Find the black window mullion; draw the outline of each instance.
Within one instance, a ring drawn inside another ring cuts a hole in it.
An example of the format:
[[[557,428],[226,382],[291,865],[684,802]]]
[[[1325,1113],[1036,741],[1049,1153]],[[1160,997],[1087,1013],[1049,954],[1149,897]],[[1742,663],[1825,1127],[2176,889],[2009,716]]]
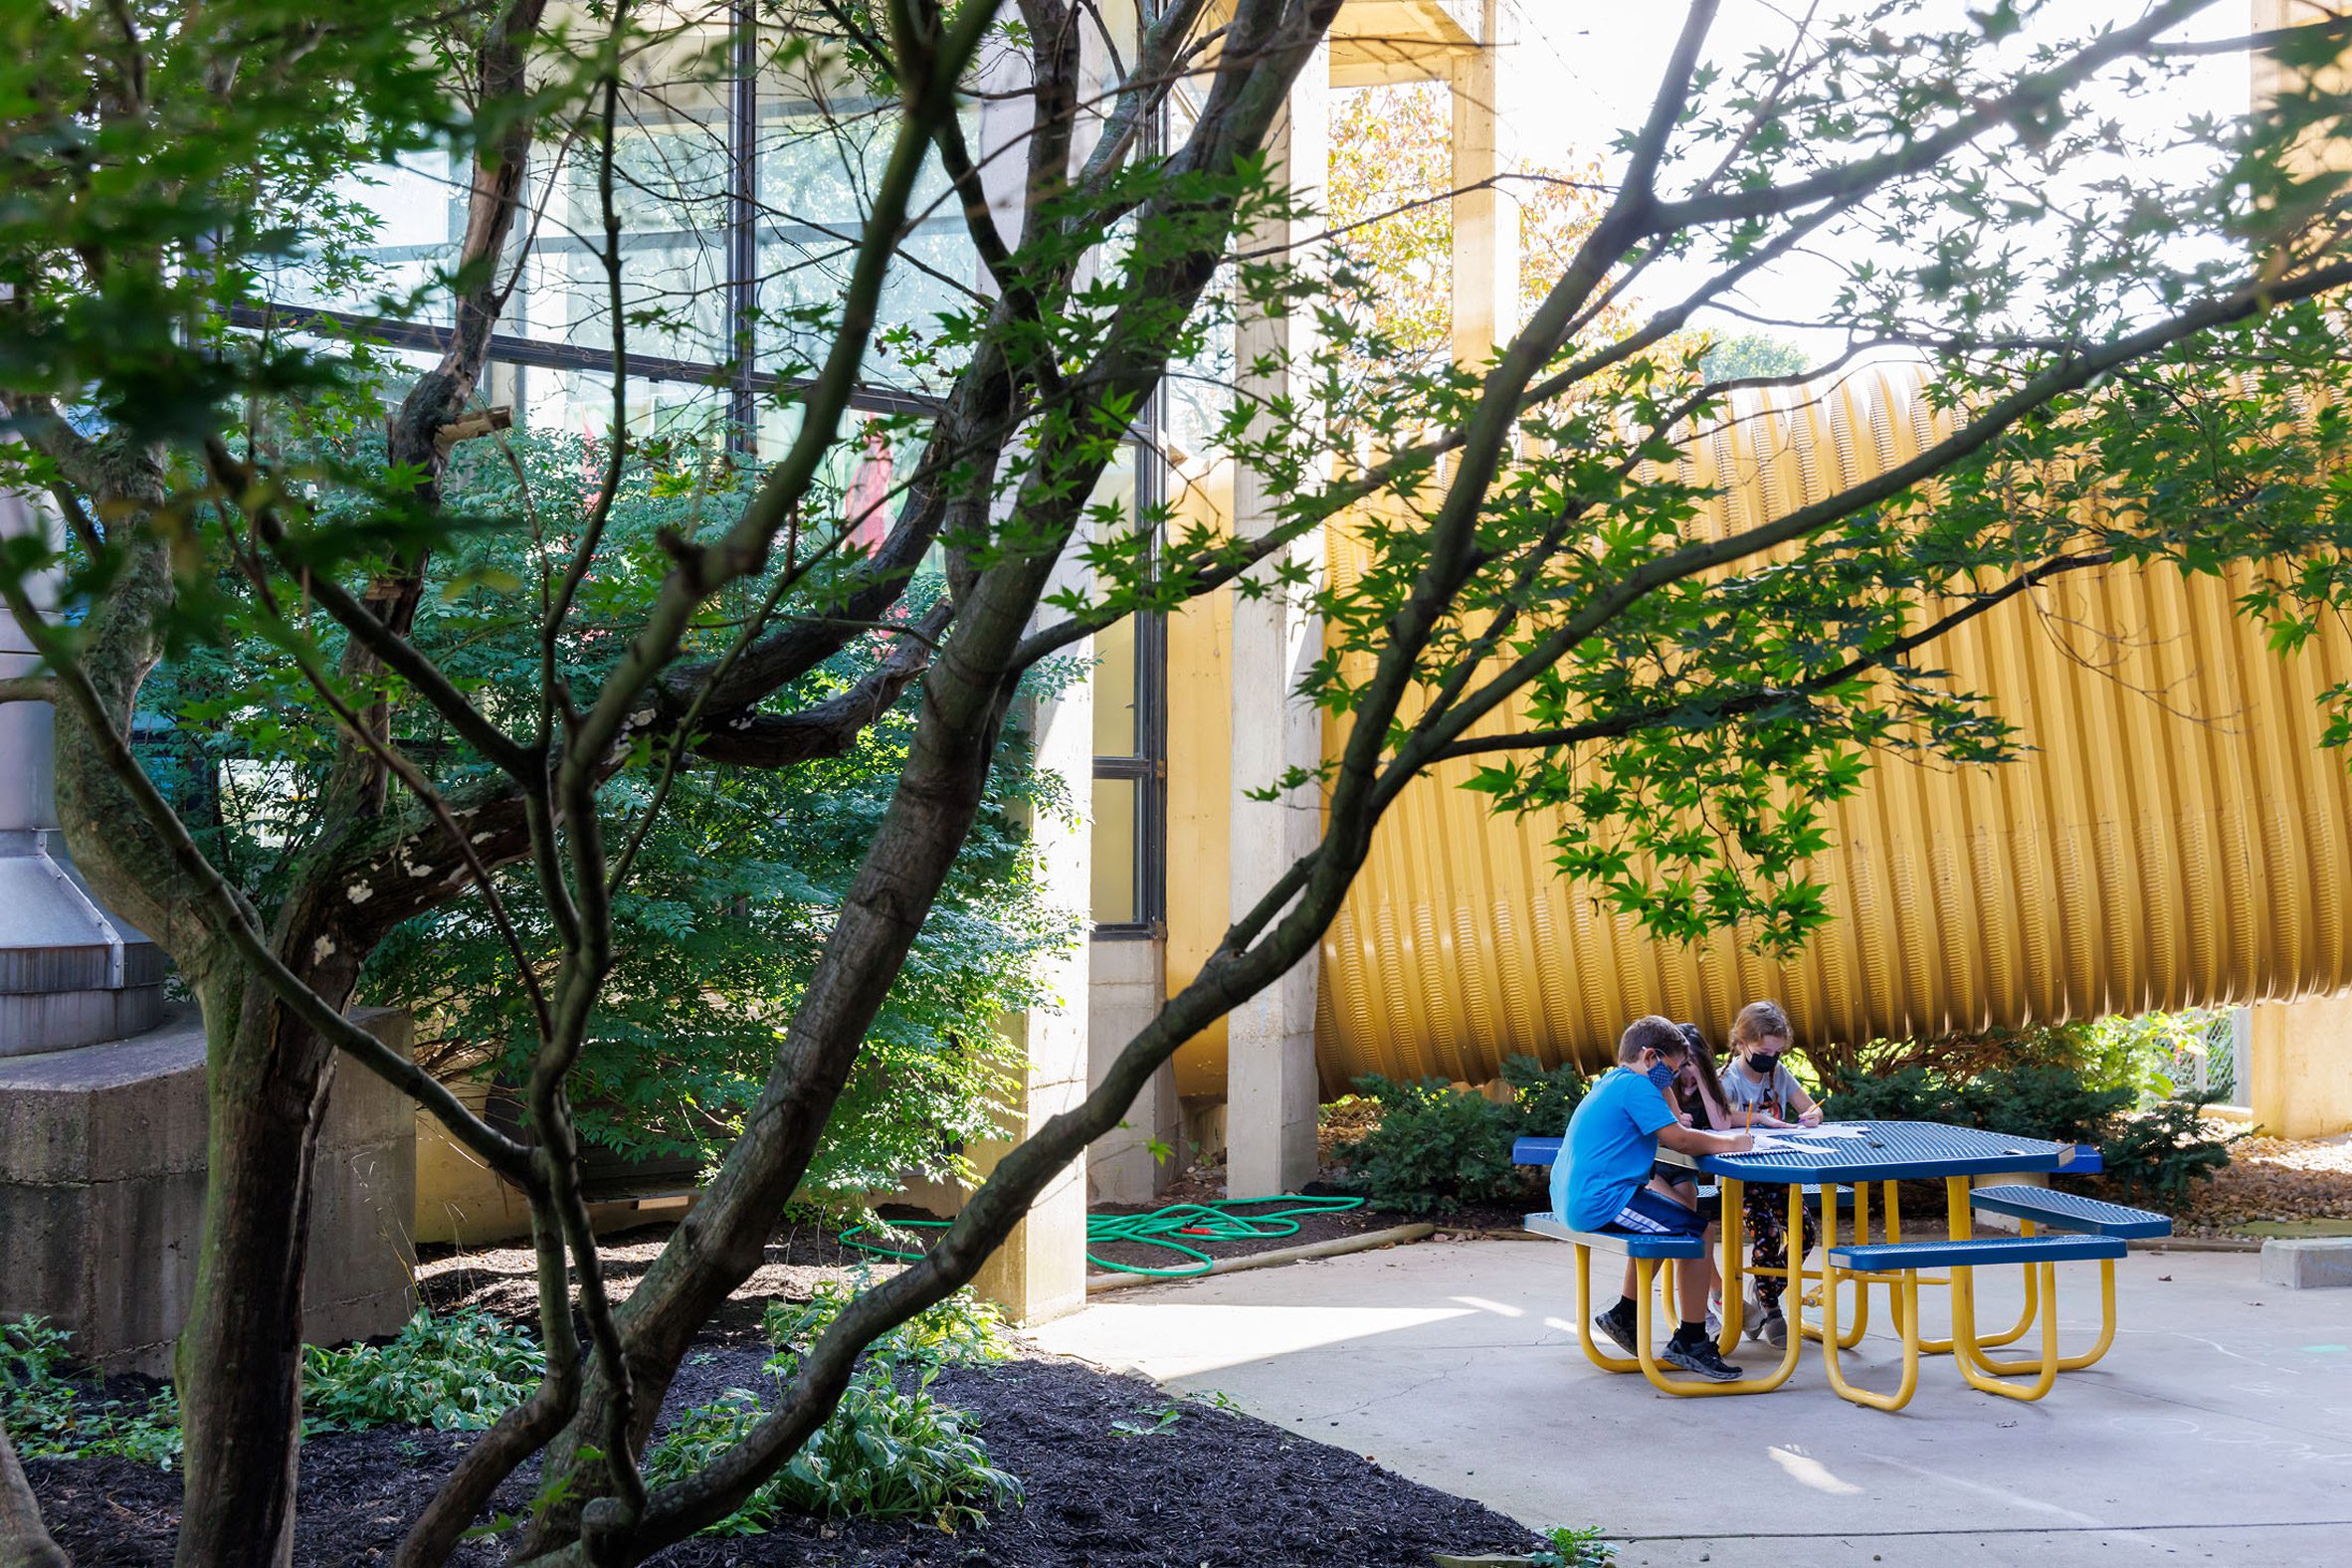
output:
[[[735,0],[734,78],[730,86],[731,126],[727,296],[729,303],[733,364],[729,382],[729,418],[737,445],[746,452],[756,450],[756,387],[754,383],[753,323],[756,311],[758,59],[754,0]]]

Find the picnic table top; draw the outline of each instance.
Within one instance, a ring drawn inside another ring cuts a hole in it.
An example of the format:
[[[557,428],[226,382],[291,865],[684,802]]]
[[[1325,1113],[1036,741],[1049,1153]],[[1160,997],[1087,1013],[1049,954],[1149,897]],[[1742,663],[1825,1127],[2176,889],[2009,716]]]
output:
[[[1749,1182],[1865,1181],[1935,1178],[2013,1172],[2056,1171],[2072,1162],[2075,1146],[1936,1122],[1872,1121],[1836,1124],[1863,1129],[1863,1135],[1823,1139],[1818,1149],[1790,1149],[1759,1155],[1693,1157],[1661,1147],[1659,1159]]]
[[[2054,1172],[2073,1164],[2076,1146],[1934,1122],[1872,1121],[1832,1123],[1862,1129],[1864,1135],[1822,1138],[1818,1149],[1789,1149],[1758,1155],[1693,1157],[1661,1146],[1657,1159],[1745,1182],[1776,1183],[1851,1182],[1917,1179],[2033,1171]],[[1548,1144],[1555,1155],[1561,1139],[1523,1138],[1513,1153],[1524,1162],[1536,1144]],[[1785,1135],[1802,1138],[1805,1131],[1795,1128]]]

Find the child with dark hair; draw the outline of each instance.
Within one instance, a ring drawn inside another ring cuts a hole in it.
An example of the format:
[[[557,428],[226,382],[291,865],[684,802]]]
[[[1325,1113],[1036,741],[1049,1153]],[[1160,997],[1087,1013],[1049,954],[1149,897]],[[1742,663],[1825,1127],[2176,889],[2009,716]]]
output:
[[[1776,1002],[1760,1001],[1745,1006],[1735,1021],[1730,1042],[1735,1060],[1723,1070],[1719,1080],[1723,1098],[1737,1123],[1773,1128],[1819,1125],[1824,1113],[1781,1061],[1791,1048],[1793,1032],[1785,1011]],[[1752,1244],[1751,1262],[1757,1268],[1788,1269],[1791,1256],[1786,1220],[1788,1193],[1784,1184],[1748,1184],[1742,1211]],[[1785,1346],[1789,1330],[1782,1304],[1788,1281],[1776,1275],[1756,1275],[1747,1313],[1746,1332],[1750,1338],[1761,1338],[1776,1348]],[[1817,1245],[1818,1233],[1809,1213],[1794,1257],[1800,1261]]]
[[[1703,1236],[1706,1224],[1693,1207],[1650,1181],[1660,1144],[1691,1154],[1738,1153],[1752,1141],[1742,1132],[1719,1134],[1684,1126],[1666,1098],[1666,1087],[1691,1058],[1689,1042],[1672,1022],[1654,1015],[1635,1020],[1620,1039],[1617,1068],[1598,1080],[1577,1106],[1552,1174],[1554,1210],[1571,1229],[1632,1234]],[[1702,1269],[1677,1269],[1679,1322],[1662,1360],[1710,1381],[1736,1381],[1741,1373],[1722,1359],[1704,1324],[1709,1274]],[[1621,1300],[1595,1318],[1596,1326],[1630,1356],[1638,1355],[1634,1271],[1629,1263]]]
[[[1720,1067],[1702,1031],[1692,1022],[1679,1022],[1676,1026],[1690,1048],[1689,1057],[1667,1087],[1666,1096],[1681,1125],[1703,1131],[1728,1131],[1737,1124],[1720,1092]],[[1695,1209],[1706,1228],[1709,1254],[1699,1267],[1709,1279],[1709,1301],[1706,1322],[1709,1338],[1720,1336],[1721,1279],[1714,1261],[1721,1217],[1719,1184],[1689,1167],[1661,1161],[1654,1166],[1653,1179],[1678,1200]]]

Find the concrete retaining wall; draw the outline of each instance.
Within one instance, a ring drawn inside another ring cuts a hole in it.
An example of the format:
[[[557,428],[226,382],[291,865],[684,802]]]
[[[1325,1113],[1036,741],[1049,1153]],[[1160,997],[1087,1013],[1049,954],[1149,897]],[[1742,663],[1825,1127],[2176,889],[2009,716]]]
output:
[[[76,1351],[107,1370],[163,1375],[193,1295],[206,1172],[205,1049],[201,1026],[189,1008],[169,1015],[157,1030],[128,1040],[0,1061],[0,1232],[8,1265],[0,1271],[0,1319],[38,1313],[74,1331]],[[413,1308],[413,1258],[408,1235],[414,1204],[413,1108],[403,1094],[347,1062],[338,1065],[317,1155],[305,1303],[305,1338],[323,1344],[395,1330]],[[379,1038],[405,1051],[412,1031],[405,1015],[378,1011],[360,1019]]]

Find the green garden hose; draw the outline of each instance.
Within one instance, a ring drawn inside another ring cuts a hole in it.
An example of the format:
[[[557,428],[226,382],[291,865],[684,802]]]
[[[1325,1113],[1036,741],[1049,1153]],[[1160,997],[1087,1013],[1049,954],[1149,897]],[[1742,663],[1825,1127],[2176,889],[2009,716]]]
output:
[[[1274,1238],[1297,1234],[1301,1217],[1342,1212],[1363,1206],[1359,1197],[1281,1195],[1273,1198],[1204,1204],[1180,1204],[1141,1214],[1088,1213],[1086,1226],[1087,1262],[1104,1271],[1164,1277],[1185,1277],[1209,1273],[1215,1261],[1197,1245]],[[1178,1267],[1156,1268],[1107,1261],[1092,1256],[1092,1247],[1123,1243],[1166,1249],[1192,1261]],[[843,1232],[840,1239],[844,1244],[882,1257],[913,1261],[922,1255],[857,1239],[869,1227],[859,1226]],[[884,1223],[894,1230],[943,1230],[951,1221],[893,1221]],[[1266,1210],[1260,1205],[1282,1205]]]

